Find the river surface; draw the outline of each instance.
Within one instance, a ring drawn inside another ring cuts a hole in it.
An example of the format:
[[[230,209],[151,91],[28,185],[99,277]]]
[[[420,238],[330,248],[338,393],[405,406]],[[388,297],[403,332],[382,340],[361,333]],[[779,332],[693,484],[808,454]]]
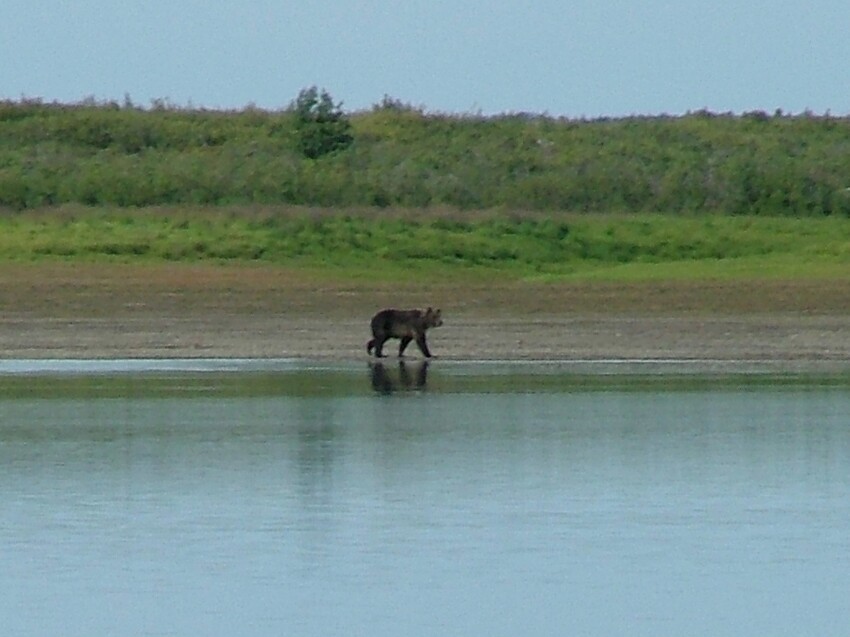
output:
[[[633,635],[847,635],[850,599],[850,383],[845,376],[785,376],[724,369],[701,374],[666,368],[618,369],[615,363],[576,365],[385,364],[311,365],[294,362],[67,362],[7,361],[0,363],[0,611],[4,634],[20,637],[118,635],[230,636]]]

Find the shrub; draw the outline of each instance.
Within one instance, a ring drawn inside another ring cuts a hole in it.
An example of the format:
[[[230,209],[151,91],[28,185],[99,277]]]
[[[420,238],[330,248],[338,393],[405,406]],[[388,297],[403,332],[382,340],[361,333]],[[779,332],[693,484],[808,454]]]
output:
[[[306,157],[314,159],[348,147],[353,142],[350,123],[341,109],[341,104],[335,104],[329,94],[324,90],[320,93],[315,85],[300,92],[293,105],[296,121],[296,136],[299,150]]]

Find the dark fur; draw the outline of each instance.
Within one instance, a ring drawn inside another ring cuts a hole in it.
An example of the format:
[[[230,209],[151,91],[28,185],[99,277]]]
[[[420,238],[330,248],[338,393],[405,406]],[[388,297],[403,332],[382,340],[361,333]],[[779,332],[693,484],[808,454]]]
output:
[[[415,341],[424,356],[430,358],[431,354],[428,348],[426,340],[426,330],[442,325],[441,310],[434,310],[430,307],[424,311],[416,309],[408,310],[385,309],[377,313],[371,320],[371,327],[373,338],[367,343],[367,353],[371,354],[374,348],[376,357],[383,357],[383,347],[386,341],[392,338],[400,338],[399,357],[403,356],[404,351],[411,341]]]

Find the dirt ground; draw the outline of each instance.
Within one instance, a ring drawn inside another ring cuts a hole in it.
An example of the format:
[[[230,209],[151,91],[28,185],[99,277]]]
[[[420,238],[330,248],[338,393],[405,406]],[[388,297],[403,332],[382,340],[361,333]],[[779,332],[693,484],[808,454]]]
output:
[[[332,283],[281,268],[232,266],[9,264],[0,266],[0,345],[2,358],[276,358],[301,357],[322,360],[365,360],[371,314],[384,307],[441,307],[445,324],[429,333],[430,350],[439,358],[460,360],[687,359],[789,361],[850,361],[850,280],[665,283],[586,283],[532,284],[508,281],[496,284],[423,281],[403,286],[363,283]],[[420,356],[412,344],[408,357]],[[393,341],[385,352],[395,355]]]

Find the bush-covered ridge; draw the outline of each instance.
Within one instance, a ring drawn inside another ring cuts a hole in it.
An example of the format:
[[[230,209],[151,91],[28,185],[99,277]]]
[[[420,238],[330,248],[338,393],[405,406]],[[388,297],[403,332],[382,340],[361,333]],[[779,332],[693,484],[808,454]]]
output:
[[[346,143],[329,146],[330,152],[311,157],[305,156],[305,140],[317,130],[298,118],[298,109],[221,111],[176,108],[160,103],[147,110],[129,104],[47,104],[35,101],[0,102],[0,206],[21,209],[68,203],[115,206],[261,204],[420,207],[449,206],[461,209],[503,208],[508,210],[713,212],[808,216],[850,213],[850,117],[753,113],[737,116],[700,112],[678,117],[642,117],[585,121],[522,114],[486,117],[433,114],[386,99],[369,111],[344,114]]]

